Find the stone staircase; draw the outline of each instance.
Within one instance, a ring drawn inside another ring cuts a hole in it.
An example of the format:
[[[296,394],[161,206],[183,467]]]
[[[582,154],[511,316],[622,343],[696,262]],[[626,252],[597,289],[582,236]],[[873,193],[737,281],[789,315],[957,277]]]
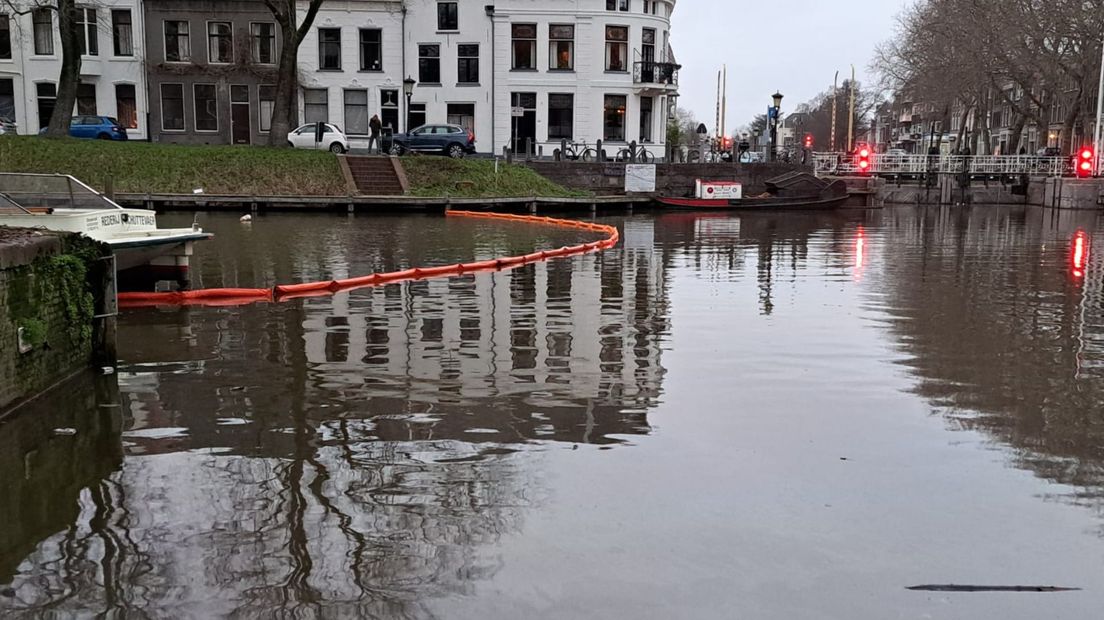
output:
[[[406,184],[401,165],[397,159],[387,156],[345,156],[343,159],[347,174],[347,179],[355,188],[358,194],[372,196],[400,196],[406,193]]]

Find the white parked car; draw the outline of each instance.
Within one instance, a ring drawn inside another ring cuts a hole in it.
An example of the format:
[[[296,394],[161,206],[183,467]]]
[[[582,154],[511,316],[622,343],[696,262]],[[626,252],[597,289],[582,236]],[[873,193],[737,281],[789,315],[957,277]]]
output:
[[[292,147],[305,149],[328,150],[336,154],[340,154],[349,150],[348,138],[340,128],[333,124],[323,123],[322,142],[316,142],[317,123],[311,123],[301,126],[288,134],[288,142]]]

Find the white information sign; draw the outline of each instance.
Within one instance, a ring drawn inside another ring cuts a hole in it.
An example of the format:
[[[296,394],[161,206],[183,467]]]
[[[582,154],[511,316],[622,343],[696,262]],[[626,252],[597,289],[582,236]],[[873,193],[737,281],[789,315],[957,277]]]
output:
[[[627,164],[625,178],[625,192],[630,193],[634,192],[641,193],[652,193],[656,191],[656,168],[655,164]]]
[[[523,107],[519,107],[515,106],[511,110],[513,117],[523,117],[525,113],[525,109]]]

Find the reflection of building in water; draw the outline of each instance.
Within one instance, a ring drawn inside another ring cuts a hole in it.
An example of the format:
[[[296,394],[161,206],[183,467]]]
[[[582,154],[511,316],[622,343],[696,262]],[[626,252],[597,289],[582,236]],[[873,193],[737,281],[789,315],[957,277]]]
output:
[[[1104,255],[1091,253],[1092,246],[1104,247],[1104,238],[1096,233],[1096,215],[1082,222],[1044,210],[930,209],[897,213],[886,219],[896,258],[883,275],[889,296],[888,311],[897,317],[891,324],[920,382],[917,389],[962,427],[984,431],[1013,448],[1017,464],[1049,479],[1082,487],[1081,496],[1104,497],[1104,422],[1100,419],[1104,397]],[[1075,264],[1073,246],[1078,230],[1085,231],[1086,250],[1082,265]]]
[[[428,598],[466,591],[497,568],[491,545],[501,536],[519,531],[525,511],[544,500],[538,440],[613,443],[622,436],[649,432],[646,413],[659,394],[663,373],[659,356],[667,328],[666,282],[647,228],[634,224],[634,243],[618,251],[454,280],[412,283],[289,304],[134,313],[121,326],[120,342],[161,342],[157,349],[130,348],[121,374],[129,424],[125,437],[131,452],[107,497],[72,520],[76,530],[95,526],[117,544],[108,559],[95,545],[71,550],[68,562],[58,565],[50,553],[63,541],[59,534],[40,544],[26,561],[38,577],[19,583],[19,602],[25,609],[64,612],[88,608],[171,617],[189,614],[210,617],[425,617]],[[171,437],[161,437],[142,425],[175,429]]]

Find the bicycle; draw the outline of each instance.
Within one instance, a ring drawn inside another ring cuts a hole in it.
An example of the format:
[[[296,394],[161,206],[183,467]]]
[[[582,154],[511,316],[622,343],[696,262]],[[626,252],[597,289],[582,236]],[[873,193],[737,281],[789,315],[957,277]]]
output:
[[[646,164],[654,162],[654,157],[642,146],[638,146],[635,155],[635,161],[638,163]],[[617,154],[615,161],[628,163],[633,161],[633,150],[627,147],[620,150]]]
[[[597,159],[597,150],[588,146],[585,141],[581,143],[582,151],[578,150],[580,143],[571,143],[567,144],[562,152],[557,148],[554,152],[555,159],[567,159],[573,161],[578,161],[581,159],[585,162],[590,162]]]

